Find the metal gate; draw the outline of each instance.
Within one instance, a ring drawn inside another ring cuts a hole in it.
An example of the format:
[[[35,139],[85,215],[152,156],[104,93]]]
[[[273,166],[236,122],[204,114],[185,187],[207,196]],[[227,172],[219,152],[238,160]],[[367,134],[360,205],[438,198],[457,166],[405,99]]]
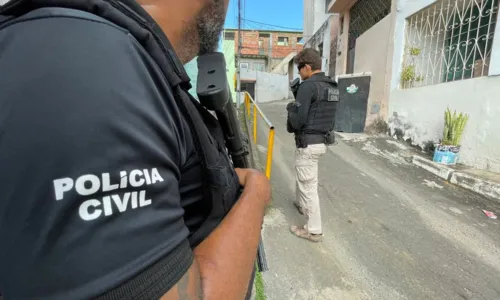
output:
[[[338,77],[339,98],[340,100],[337,109],[334,131],[350,133],[361,133],[364,131],[366,119],[371,76],[367,75],[349,75],[346,77]]]

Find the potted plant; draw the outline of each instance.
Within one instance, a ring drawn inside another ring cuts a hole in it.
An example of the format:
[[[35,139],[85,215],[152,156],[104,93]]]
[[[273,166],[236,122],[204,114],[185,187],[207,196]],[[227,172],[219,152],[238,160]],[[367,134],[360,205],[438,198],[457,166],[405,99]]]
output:
[[[457,163],[459,151],[461,146],[460,143],[463,132],[469,117],[469,115],[462,113],[458,114],[454,110],[453,115],[448,107],[445,113],[445,121],[442,140],[436,147],[434,154],[433,161],[443,164],[450,165],[454,165]]]

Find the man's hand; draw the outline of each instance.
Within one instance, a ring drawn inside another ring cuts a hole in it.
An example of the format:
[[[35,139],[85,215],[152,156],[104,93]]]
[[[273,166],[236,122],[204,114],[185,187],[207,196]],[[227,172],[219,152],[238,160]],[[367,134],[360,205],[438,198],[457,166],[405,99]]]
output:
[[[235,168],[236,172],[238,176],[240,184],[246,189],[253,193],[255,192],[255,198],[259,201],[263,201],[264,205],[267,206],[271,199],[271,189],[269,181],[263,173],[258,171],[254,169],[247,169]]]
[[[240,184],[244,187],[243,193],[227,215],[217,228],[200,245],[194,249],[195,263],[199,268],[199,280],[203,290],[203,300],[241,300],[245,298],[255,262],[265,208],[269,204],[271,197],[271,190],[269,181],[262,172],[252,169],[236,169]],[[182,300],[194,298],[178,298]],[[196,293],[192,290],[191,294]]]

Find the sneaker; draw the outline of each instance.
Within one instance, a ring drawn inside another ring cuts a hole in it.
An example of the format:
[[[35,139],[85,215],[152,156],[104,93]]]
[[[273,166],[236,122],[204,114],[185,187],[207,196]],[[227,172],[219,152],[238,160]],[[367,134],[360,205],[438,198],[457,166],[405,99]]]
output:
[[[307,231],[303,226],[291,226],[290,229],[291,233],[298,237],[308,240],[315,243],[320,242],[323,240],[323,234],[312,234]]]
[[[293,203],[296,208],[301,215],[304,215],[304,213],[302,208],[295,200]]]

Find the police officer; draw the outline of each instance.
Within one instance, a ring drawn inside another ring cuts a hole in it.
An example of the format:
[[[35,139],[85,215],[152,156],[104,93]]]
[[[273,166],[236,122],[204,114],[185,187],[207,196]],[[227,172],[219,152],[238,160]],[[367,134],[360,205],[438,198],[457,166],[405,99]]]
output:
[[[216,49],[229,0],[12,0],[0,9],[0,291],[5,299],[166,299],[244,299],[255,261],[265,207],[270,198],[270,186],[264,175],[254,170],[233,168],[224,148],[217,120],[189,95],[190,83],[183,65],[198,55]]]
[[[287,130],[294,134],[297,149],[295,154],[296,174],[296,198],[293,203],[300,213],[306,215],[308,221],[302,226],[291,226],[290,230],[295,235],[313,242],[322,242],[323,234],[318,193],[318,160],[326,151],[326,146],[334,142],[333,130],[338,99],[338,91],[336,82],[321,72],[321,56],[315,49],[307,48],[295,56],[294,61],[297,66],[302,82],[298,87],[295,83],[291,84],[296,100],[287,106],[288,115],[287,124]]]

